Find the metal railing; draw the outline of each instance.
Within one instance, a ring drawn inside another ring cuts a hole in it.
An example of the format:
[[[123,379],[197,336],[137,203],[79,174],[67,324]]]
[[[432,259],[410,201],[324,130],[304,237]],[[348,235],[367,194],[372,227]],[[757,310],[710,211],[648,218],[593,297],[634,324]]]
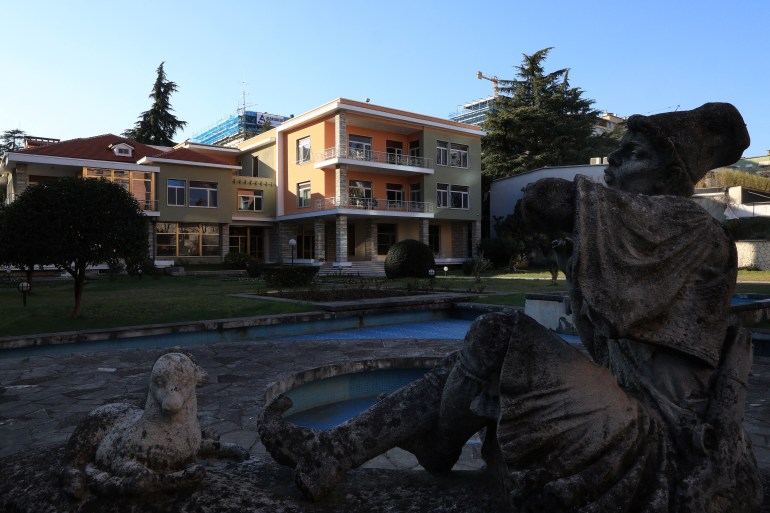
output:
[[[367,210],[390,211],[409,213],[434,213],[434,204],[429,202],[418,202],[368,198],[341,198],[329,197],[316,200],[315,205],[315,210],[330,210],[340,208],[349,208]]]
[[[158,200],[143,200],[137,198],[137,203],[138,201],[141,211],[150,211],[154,212],[158,211]]]
[[[316,155],[315,161],[321,161],[336,158],[342,158],[361,161],[404,166],[409,166],[430,169],[434,168],[432,159],[393,153],[343,147],[332,147],[324,150],[321,155]]]

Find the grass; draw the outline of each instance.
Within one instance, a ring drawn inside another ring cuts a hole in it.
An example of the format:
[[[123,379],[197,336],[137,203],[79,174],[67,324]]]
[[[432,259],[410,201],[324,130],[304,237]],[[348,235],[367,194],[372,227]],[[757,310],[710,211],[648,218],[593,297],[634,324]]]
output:
[[[0,336],[12,336],[176,322],[295,313],[313,310],[312,305],[235,297],[231,294],[263,292],[266,288],[260,280],[225,278],[215,276],[195,277],[162,277],[158,279],[121,276],[114,280],[104,277],[87,282],[83,298],[83,318],[72,320],[69,316],[74,303],[73,285],[70,281],[38,281],[33,283],[34,291],[27,296],[27,306],[22,305],[22,296],[16,289],[15,283],[0,283]],[[499,273],[487,272],[478,283],[475,278],[464,276],[455,271],[446,276],[440,271],[432,286],[435,291],[483,292],[475,302],[511,306],[523,306],[526,293],[563,292],[567,290],[567,284],[562,273],[556,284],[552,284],[548,272]],[[770,294],[770,271],[740,271],[736,292]],[[430,286],[429,280],[403,280],[398,283],[384,280],[374,280],[375,286],[409,288]],[[350,287],[367,287],[367,280],[352,280],[345,286]]]
[[[74,289],[71,281],[33,282],[34,290],[27,297],[27,305],[23,306],[22,297],[14,285],[0,284],[0,336],[6,336],[94,329],[184,321],[254,316],[307,311],[312,310],[310,305],[233,297],[229,294],[257,292],[265,287],[255,280],[224,279],[219,277],[162,277],[157,279],[120,276],[114,281],[104,277],[88,282],[83,295],[83,318],[73,319],[69,317],[74,304]]]

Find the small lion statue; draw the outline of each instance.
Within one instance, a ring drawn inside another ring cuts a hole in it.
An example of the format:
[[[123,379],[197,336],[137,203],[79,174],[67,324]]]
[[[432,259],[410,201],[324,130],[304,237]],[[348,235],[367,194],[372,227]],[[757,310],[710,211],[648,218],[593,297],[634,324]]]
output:
[[[223,443],[201,431],[197,415],[196,386],[206,383],[207,374],[186,355],[179,353],[166,353],[158,358],[152,367],[147,398],[144,410],[127,403],[111,403],[93,410],[71,435],[59,474],[63,490],[75,498],[83,499],[89,490],[98,495],[116,494],[133,495],[161,492],[170,492],[195,486],[203,479],[206,470],[195,460],[200,456],[220,457],[242,461],[248,458],[248,452],[237,445]]]

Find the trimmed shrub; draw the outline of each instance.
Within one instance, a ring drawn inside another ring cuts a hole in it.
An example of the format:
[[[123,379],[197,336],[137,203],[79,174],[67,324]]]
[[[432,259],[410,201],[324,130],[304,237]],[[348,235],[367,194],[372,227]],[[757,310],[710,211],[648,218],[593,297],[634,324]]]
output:
[[[261,267],[261,274],[267,286],[280,288],[285,287],[297,287],[308,286],[313,280],[318,272],[319,268],[314,266],[296,265],[298,266],[287,266],[265,267]]]
[[[384,265],[386,276],[391,279],[406,277],[427,278],[430,269],[435,269],[435,262],[432,251],[429,246],[419,241],[412,239],[406,239],[398,242],[389,248]]]
[[[251,258],[248,254],[240,252],[230,252],[226,254],[224,259],[224,263],[228,268],[233,269],[247,269],[248,264]]]

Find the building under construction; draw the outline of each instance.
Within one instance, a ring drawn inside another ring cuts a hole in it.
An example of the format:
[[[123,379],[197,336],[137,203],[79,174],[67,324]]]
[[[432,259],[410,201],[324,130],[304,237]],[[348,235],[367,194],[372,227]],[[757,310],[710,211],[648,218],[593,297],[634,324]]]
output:
[[[193,135],[189,142],[223,146],[231,146],[262,132],[266,123],[271,127],[275,127],[286,121],[290,117],[260,112],[239,110],[238,115],[233,115],[218,122],[208,129]]]

